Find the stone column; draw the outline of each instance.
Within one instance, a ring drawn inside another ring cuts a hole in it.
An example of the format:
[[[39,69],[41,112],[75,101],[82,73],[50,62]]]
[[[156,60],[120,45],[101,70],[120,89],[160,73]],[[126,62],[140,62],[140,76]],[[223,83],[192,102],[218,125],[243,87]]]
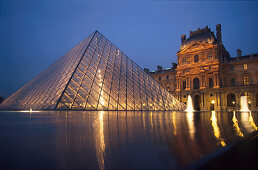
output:
[[[176,79],[176,84],[177,88],[176,91],[180,91],[180,80],[178,79]]]
[[[200,78],[201,79],[200,82],[200,89],[204,89],[205,87],[205,75],[203,73]]]
[[[214,88],[219,88],[218,77],[218,73],[215,73],[213,77],[215,78],[213,78]]]

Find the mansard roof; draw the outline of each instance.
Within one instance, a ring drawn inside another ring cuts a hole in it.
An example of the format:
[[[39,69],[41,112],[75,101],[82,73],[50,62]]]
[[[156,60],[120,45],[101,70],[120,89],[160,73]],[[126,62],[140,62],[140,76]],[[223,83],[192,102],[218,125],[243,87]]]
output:
[[[209,27],[208,29],[207,25],[206,27],[202,29],[198,28],[198,30],[194,31],[190,31],[190,37],[183,41],[180,47],[180,51],[181,51],[190,46],[192,43],[197,42],[204,43],[213,44],[217,42],[213,31],[212,33]]]

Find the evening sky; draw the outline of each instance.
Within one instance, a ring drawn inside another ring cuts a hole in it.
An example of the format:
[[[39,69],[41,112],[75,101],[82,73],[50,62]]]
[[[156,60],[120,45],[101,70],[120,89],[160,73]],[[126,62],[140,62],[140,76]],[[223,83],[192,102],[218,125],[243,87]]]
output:
[[[190,30],[194,30],[205,27],[207,24],[214,32],[217,24],[222,24],[222,40],[231,57],[235,57],[237,48],[242,49],[243,55],[247,55],[251,53],[258,53],[258,2],[246,2],[232,1],[220,2],[206,1],[208,2],[153,1],[70,1],[64,0],[60,1],[44,0],[45,1],[5,0],[0,1],[0,66],[1,70],[0,77],[0,96],[6,98],[25,84],[90,34],[96,30],[100,32],[140,66],[152,70],[156,70],[156,66],[160,65],[166,68],[171,67],[171,62],[177,62],[176,54],[180,46],[180,36],[185,33],[188,38]]]

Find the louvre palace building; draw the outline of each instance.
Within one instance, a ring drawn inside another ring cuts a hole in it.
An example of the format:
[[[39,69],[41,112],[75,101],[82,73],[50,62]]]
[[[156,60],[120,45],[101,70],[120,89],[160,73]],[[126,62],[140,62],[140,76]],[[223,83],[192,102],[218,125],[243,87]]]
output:
[[[258,110],[258,54],[253,54],[242,56],[242,51],[237,49],[237,57],[231,57],[222,42],[221,26],[219,23],[216,27],[216,35],[206,26],[205,28],[194,31],[190,31],[190,35],[187,39],[185,34],[181,36],[181,45],[179,50],[177,53],[177,64],[173,63],[171,68],[167,69],[163,69],[161,66],[157,66],[157,70],[151,72],[147,69],[145,69],[154,79],[180,101],[186,104],[188,94],[192,97],[195,110],[207,111],[211,110],[222,111],[240,110],[240,96],[247,96],[247,99],[250,110]]]

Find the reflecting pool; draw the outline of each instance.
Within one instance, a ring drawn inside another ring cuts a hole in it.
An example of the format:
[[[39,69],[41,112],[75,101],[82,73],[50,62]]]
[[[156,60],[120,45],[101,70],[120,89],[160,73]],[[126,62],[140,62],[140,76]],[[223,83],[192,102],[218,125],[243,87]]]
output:
[[[153,112],[149,111],[142,112],[138,111],[117,112],[99,111],[84,112],[78,111],[45,111],[41,112],[0,112],[0,132],[1,136],[0,145],[1,156],[0,163],[0,168],[44,168],[78,169],[80,168],[97,169],[146,168],[179,169],[190,165],[210,154],[218,150],[244,138],[246,136],[257,129],[258,123],[258,117],[257,113],[223,112],[180,112],[158,111]]]

